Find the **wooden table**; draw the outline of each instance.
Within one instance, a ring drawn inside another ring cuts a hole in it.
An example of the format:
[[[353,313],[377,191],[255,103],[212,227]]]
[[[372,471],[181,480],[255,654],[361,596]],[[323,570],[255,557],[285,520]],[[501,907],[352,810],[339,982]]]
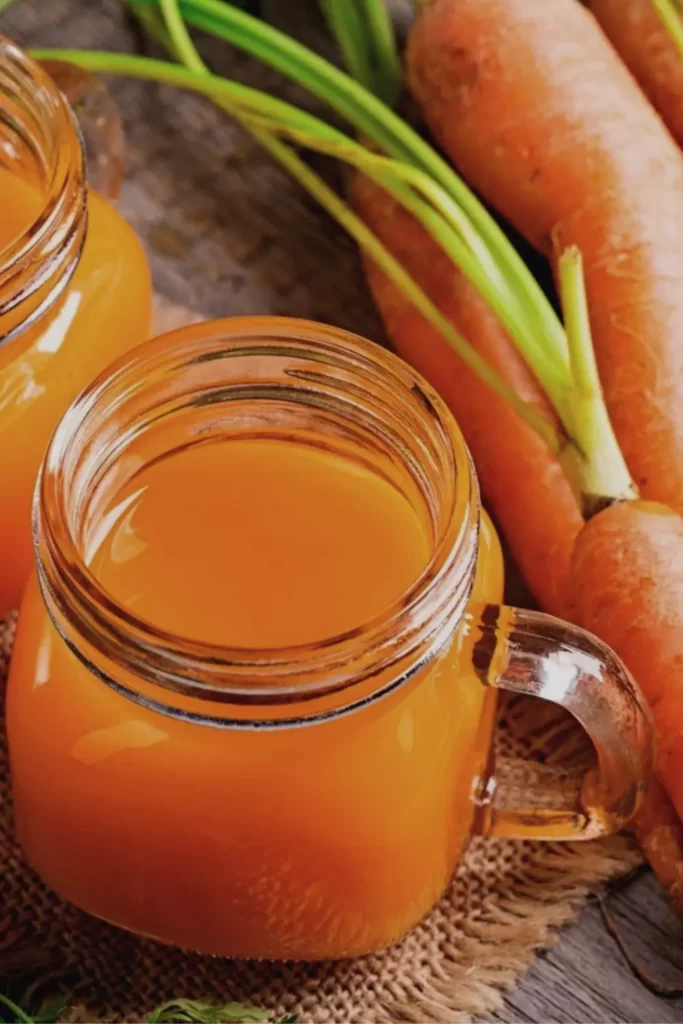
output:
[[[168,89],[121,80],[111,85],[124,116],[129,143],[129,171],[121,198],[122,209],[147,244],[157,290],[175,301],[210,315],[234,315],[258,312],[302,316],[326,321],[381,341],[383,330],[365,287],[354,246],[242,131],[201,100]],[[539,958],[521,985],[507,996],[504,1009],[492,1019],[507,1022],[683,1022],[683,999],[667,1001],[652,994],[634,977],[603,925],[596,905],[587,905],[577,924],[564,932],[554,949]],[[0,18],[0,30],[23,44],[130,50],[137,44],[116,0],[20,0]],[[612,911],[634,957],[664,984],[683,986],[683,924],[674,916],[656,882],[648,874],[612,898]],[[277,88],[280,96],[301,101],[304,95],[244,56],[212,43],[205,51],[213,67],[255,86]],[[312,5],[301,0],[271,0],[262,5],[269,19],[305,39],[321,42]]]

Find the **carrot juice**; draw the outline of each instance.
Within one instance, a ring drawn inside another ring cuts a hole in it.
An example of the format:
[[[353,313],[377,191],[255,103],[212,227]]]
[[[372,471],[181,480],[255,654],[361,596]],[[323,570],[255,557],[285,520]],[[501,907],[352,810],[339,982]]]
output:
[[[31,568],[30,505],[38,469],[51,433],[63,412],[80,390],[113,359],[149,335],[151,314],[150,274],[142,247],[127,223],[105,198],[86,189],[81,149],[67,105],[48,76],[8,41],[0,40],[0,114],[0,144],[6,157],[0,172],[0,464],[0,616],[16,605]],[[11,125],[21,123],[24,135],[19,140]],[[17,104],[17,94],[24,97],[24,107]],[[33,117],[22,125],[31,110]]]
[[[418,425],[429,416],[418,395],[395,396],[398,378],[365,402],[375,380],[347,337],[315,327],[324,344],[311,359],[294,341],[313,327],[265,318],[194,327],[142,347],[140,356],[98,384],[56,436],[41,485],[39,573],[24,597],[9,683],[8,721],[18,836],[29,858],[48,884],[89,912],[138,932],[200,951],[229,956],[276,958],[342,957],[369,952],[395,940],[426,913],[443,891],[472,827],[472,789],[488,755],[496,698],[475,676],[464,608],[502,598],[502,558],[489,520],[467,501],[467,462],[457,482],[444,480],[447,439]],[[111,611],[128,638],[103,642],[98,630]],[[53,522],[51,486],[61,489],[70,524]],[[64,585],[77,547],[80,579]],[[327,378],[320,361],[332,355],[341,360]],[[53,548],[51,529],[72,531]],[[409,445],[424,463],[411,463]]]

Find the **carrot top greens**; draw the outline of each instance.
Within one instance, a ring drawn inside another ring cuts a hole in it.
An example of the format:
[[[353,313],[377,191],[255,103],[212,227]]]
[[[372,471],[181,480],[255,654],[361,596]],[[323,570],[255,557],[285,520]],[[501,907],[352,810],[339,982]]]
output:
[[[670,37],[683,58],[683,21],[682,17],[683,9],[683,3],[679,0],[651,0],[654,7]]]
[[[510,241],[475,195],[445,160],[380,97],[395,100],[400,86],[395,40],[381,0],[321,0],[322,7],[346,62],[359,81],[283,33],[221,0],[126,0],[129,6],[175,60],[166,61],[115,53],[74,50],[34,50],[37,59],[62,59],[100,73],[124,75],[168,83],[206,95],[249,130],[271,154],[348,232],[439,332],[458,355],[542,437],[559,458],[578,495],[589,503],[633,496],[635,491],[606,413],[591,343],[579,252],[567,253],[561,264],[561,289],[565,326]],[[557,415],[559,427],[522,400],[466,340],[349,205],[306,164],[294,146],[326,153],[368,176],[411,213],[490,305],[540,384]],[[351,133],[273,96],[211,73],[199,56],[187,27],[199,28],[252,54],[314,94],[348,123]]]
[[[216,1004],[186,999],[178,999],[159,1005],[146,1019],[146,1024],[269,1024],[297,1024],[298,1014],[289,1014],[276,1020],[270,1012],[253,1006],[235,1002],[224,1004]],[[30,996],[15,1000],[0,992],[0,1021],[6,1020],[12,1024],[56,1024],[72,1002],[69,994],[44,999],[37,1010],[29,1011],[25,1004],[31,1001]]]
[[[320,0],[320,6],[351,76],[390,105],[394,104],[402,90],[402,70],[390,16],[383,0]]]

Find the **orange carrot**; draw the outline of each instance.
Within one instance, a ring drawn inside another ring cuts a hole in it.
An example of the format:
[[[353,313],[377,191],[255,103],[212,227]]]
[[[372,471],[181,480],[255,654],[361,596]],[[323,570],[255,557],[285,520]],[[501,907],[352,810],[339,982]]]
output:
[[[472,452],[484,496],[507,540],[522,575],[542,607],[558,616],[566,613],[564,598],[569,563],[575,538],[583,523],[577,502],[557,460],[544,443],[505,402],[464,365],[436,329],[424,320],[412,304],[370,260],[366,260],[367,277],[389,334],[398,352],[418,369],[442,395],[454,413]],[[549,417],[554,418],[543,393],[489,306],[415,219],[383,191],[364,178],[356,178],[353,201],[366,222],[463,335],[515,389],[519,395]]]
[[[574,572],[601,574],[605,558],[594,524],[584,527],[576,503],[557,461],[531,430],[460,361],[439,334],[371,261],[366,259],[366,272],[375,299],[396,349],[434,383],[456,415],[472,451],[484,493],[506,535],[516,561],[544,609],[582,623],[624,650],[622,640],[591,611],[589,585],[597,593],[594,582],[570,577],[568,566],[577,538]],[[551,414],[539,389],[502,328],[479,295],[411,216],[366,179],[358,179],[354,187],[354,203],[370,226],[455,325],[520,394],[547,415]],[[662,785],[653,781],[632,827],[650,864],[677,909],[683,914],[683,824]],[[629,589],[617,593],[616,622],[625,613],[619,602],[627,601],[626,615],[630,615]],[[602,512],[594,523],[608,523],[611,517]],[[683,525],[682,519],[670,512],[671,522]],[[586,546],[597,536],[595,552]],[[681,598],[681,634],[683,638],[683,602]],[[630,581],[639,593],[640,580]]]
[[[683,518],[663,505],[646,501],[631,501],[615,504],[592,518],[579,534],[572,559],[569,587],[576,622],[597,635],[617,652],[637,680],[652,710],[657,730],[658,746],[657,774],[670,795],[679,815],[683,815],[683,641]]]
[[[586,0],[587,5],[597,19],[601,27],[660,115],[678,144],[683,146],[683,60],[656,11],[652,0]]]
[[[683,156],[588,11],[576,0],[434,0],[418,18],[409,43],[409,77],[432,131],[466,177],[536,246],[550,256],[575,243],[583,254],[595,348],[608,409],[627,464],[641,492],[683,512],[683,238]]]
[[[679,816],[683,808],[683,684],[680,676],[683,665],[683,518],[665,507],[653,502],[635,501],[615,504],[589,521],[577,539],[568,583],[574,621],[597,634],[614,649],[637,678],[653,712],[658,734],[658,781],[652,783],[634,822],[634,831],[650,864],[667,891],[675,907],[683,914],[683,823]]]
[[[634,831],[642,849],[657,876],[667,890],[673,904],[679,913],[683,914],[683,825],[665,790],[657,781],[653,781],[650,785],[633,824]]]

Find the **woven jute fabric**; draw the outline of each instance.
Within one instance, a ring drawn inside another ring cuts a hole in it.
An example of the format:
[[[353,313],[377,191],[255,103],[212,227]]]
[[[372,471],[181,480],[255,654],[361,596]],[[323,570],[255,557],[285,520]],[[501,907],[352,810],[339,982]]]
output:
[[[136,937],[89,917],[47,890],[28,866],[13,838],[10,777],[3,721],[0,717],[0,979],[8,980],[13,974],[72,992],[77,1020],[142,1021],[156,1005],[179,997],[219,1003],[235,1001],[261,1006],[279,1016],[296,1011],[303,1022],[465,1021],[496,1009],[503,991],[514,984],[529,966],[536,951],[551,946],[561,927],[574,920],[590,888],[631,871],[640,861],[633,844],[622,835],[592,843],[554,844],[475,839],[470,845],[446,893],[431,914],[400,943],[386,952],[354,961],[316,964],[276,964],[221,960],[190,954]],[[531,757],[548,766],[573,763],[585,757],[586,743],[570,719],[540,702],[516,698],[502,703],[497,738],[498,754],[514,758]],[[0,695],[3,699],[15,617],[0,624]],[[157,303],[157,330],[166,330],[198,317],[165,303]]]

